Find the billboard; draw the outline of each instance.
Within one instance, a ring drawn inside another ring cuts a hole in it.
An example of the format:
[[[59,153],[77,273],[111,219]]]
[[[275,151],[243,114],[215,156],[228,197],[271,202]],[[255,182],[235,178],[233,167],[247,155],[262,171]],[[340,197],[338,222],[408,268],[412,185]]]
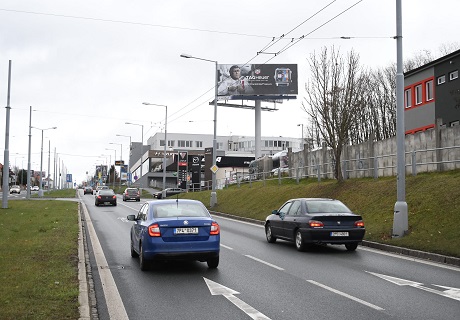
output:
[[[218,98],[222,100],[225,99],[230,99],[234,96],[271,95],[298,94],[298,81],[297,64],[242,64],[238,65],[224,64],[218,65],[219,76],[218,77]]]

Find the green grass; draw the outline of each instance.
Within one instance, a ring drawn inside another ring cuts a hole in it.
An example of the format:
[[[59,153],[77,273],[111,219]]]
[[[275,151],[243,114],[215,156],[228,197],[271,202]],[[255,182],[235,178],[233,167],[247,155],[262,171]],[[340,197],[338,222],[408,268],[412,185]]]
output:
[[[277,209],[288,199],[299,197],[325,197],[338,199],[345,203],[353,211],[363,216],[366,226],[366,240],[457,257],[460,257],[460,239],[458,229],[460,219],[460,170],[439,173],[428,173],[406,177],[406,201],[408,206],[409,234],[403,238],[391,238],[393,224],[394,206],[397,199],[397,183],[395,177],[380,178],[376,180],[369,178],[348,180],[340,184],[335,180],[323,180],[319,183],[316,178],[300,180],[298,185],[295,179],[283,179],[280,186],[277,179],[249,184],[233,185],[222,190],[217,190],[218,205],[211,210],[239,216],[246,217],[263,221],[272,210]],[[210,191],[184,193],[180,197],[200,200],[208,207],[210,203]]]
[[[76,197],[76,190],[72,188],[68,189],[48,190],[44,190],[43,193],[43,198],[72,198]],[[31,198],[38,198],[38,193],[33,193],[35,194],[31,194]]]
[[[47,200],[38,201],[24,200],[8,201],[8,208],[0,210],[0,250],[1,254],[0,263],[0,319],[79,319],[78,302],[78,296],[79,292],[77,267],[78,259],[78,204],[74,202]]]

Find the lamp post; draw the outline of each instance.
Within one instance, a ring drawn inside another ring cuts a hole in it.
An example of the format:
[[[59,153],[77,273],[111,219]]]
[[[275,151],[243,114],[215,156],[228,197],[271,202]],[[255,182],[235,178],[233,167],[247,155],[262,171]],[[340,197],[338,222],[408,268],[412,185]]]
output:
[[[162,199],[166,198],[166,160],[167,140],[167,105],[155,104],[153,103],[143,102],[144,105],[151,105],[156,106],[165,107],[165,121],[164,146],[163,165],[163,184]]]
[[[133,123],[127,122],[125,122],[125,124],[141,126],[142,129],[141,134],[141,147],[140,164],[140,191],[142,195],[142,175],[143,175],[142,171],[143,161],[142,162],[143,154],[143,132],[144,126],[140,124]]]
[[[41,130],[41,153],[40,168],[39,187],[38,197],[43,197],[42,180],[42,176],[43,176],[42,172],[43,166],[43,134],[45,130],[48,130],[57,129],[57,127],[53,127],[42,129],[35,127],[30,127],[36,129]],[[28,189],[29,191],[29,186]]]
[[[127,180],[128,180],[128,185],[130,185],[131,175],[131,167],[130,163],[131,149],[131,136],[125,135],[116,134],[116,136],[125,137],[129,137],[129,146],[130,150],[128,160],[128,170],[129,176]]]
[[[404,84],[403,61],[402,38],[402,17],[401,0],[396,0],[396,28],[397,34],[395,38],[397,46],[397,60],[396,83],[396,94],[397,124],[396,122],[397,130],[396,134],[397,144],[397,200],[394,207],[394,216],[392,236],[394,238],[399,238],[404,236],[408,231],[408,206],[406,200],[405,168],[405,152],[404,111]]]
[[[115,172],[116,170],[114,165],[114,171],[112,183],[113,183],[113,187],[115,187]],[[105,150],[111,150],[115,152],[115,160],[116,158],[116,149],[105,148],[107,149]],[[110,177],[110,169],[108,169],[109,171],[109,179]],[[110,160],[110,167],[111,165],[111,158]]]
[[[304,150],[304,135],[303,124],[297,124],[297,126],[301,126],[302,132],[301,148],[301,150]]]
[[[218,62],[215,60],[210,60],[192,56],[188,54],[181,54],[180,57],[184,58],[201,60],[215,63],[215,86],[214,109],[214,128],[213,139],[212,162],[212,168],[211,166],[212,174],[212,189],[210,203],[210,207],[214,207],[217,203],[216,184],[216,174],[217,170],[216,163],[217,139],[217,107],[218,85]]]

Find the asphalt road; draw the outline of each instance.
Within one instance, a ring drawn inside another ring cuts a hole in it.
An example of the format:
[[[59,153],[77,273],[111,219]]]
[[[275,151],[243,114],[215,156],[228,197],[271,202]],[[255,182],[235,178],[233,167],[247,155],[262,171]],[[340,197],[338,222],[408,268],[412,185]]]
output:
[[[94,196],[79,193],[87,209],[87,215],[84,219],[92,279],[97,303],[95,307],[99,319],[324,319],[457,319],[460,312],[460,268],[397,255],[361,246],[354,252],[347,252],[344,246],[319,247],[311,252],[297,252],[293,244],[282,241],[272,244],[266,243],[263,226],[216,216],[221,228],[221,255],[219,269],[209,270],[205,263],[196,262],[184,263],[166,263],[158,265],[146,272],[139,270],[138,259],[130,257],[129,242],[129,233],[132,222],[126,220],[126,215],[136,213],[140,206],[140,202],[123,202],[119,196],[117,207],[94,207]],[[89,231],[94,227],[94,235]]]

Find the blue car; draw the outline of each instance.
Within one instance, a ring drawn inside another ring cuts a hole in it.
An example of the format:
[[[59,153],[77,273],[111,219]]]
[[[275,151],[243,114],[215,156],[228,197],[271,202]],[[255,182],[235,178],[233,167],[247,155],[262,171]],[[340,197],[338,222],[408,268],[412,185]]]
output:
[[[189,260],[206,261],[209,268],[217,268],[219,263],[220,241],[220,228],[218,224],[211,216],[208,210],[200,201],[184,199],[173,199],[169,200],[155,200],[144,203],[137,215],[128,215],[127,219],[134,222],[130,232],[131,246],[131,257],[139,257],[140,270],[147,270],[150,262],[165,260]]]

